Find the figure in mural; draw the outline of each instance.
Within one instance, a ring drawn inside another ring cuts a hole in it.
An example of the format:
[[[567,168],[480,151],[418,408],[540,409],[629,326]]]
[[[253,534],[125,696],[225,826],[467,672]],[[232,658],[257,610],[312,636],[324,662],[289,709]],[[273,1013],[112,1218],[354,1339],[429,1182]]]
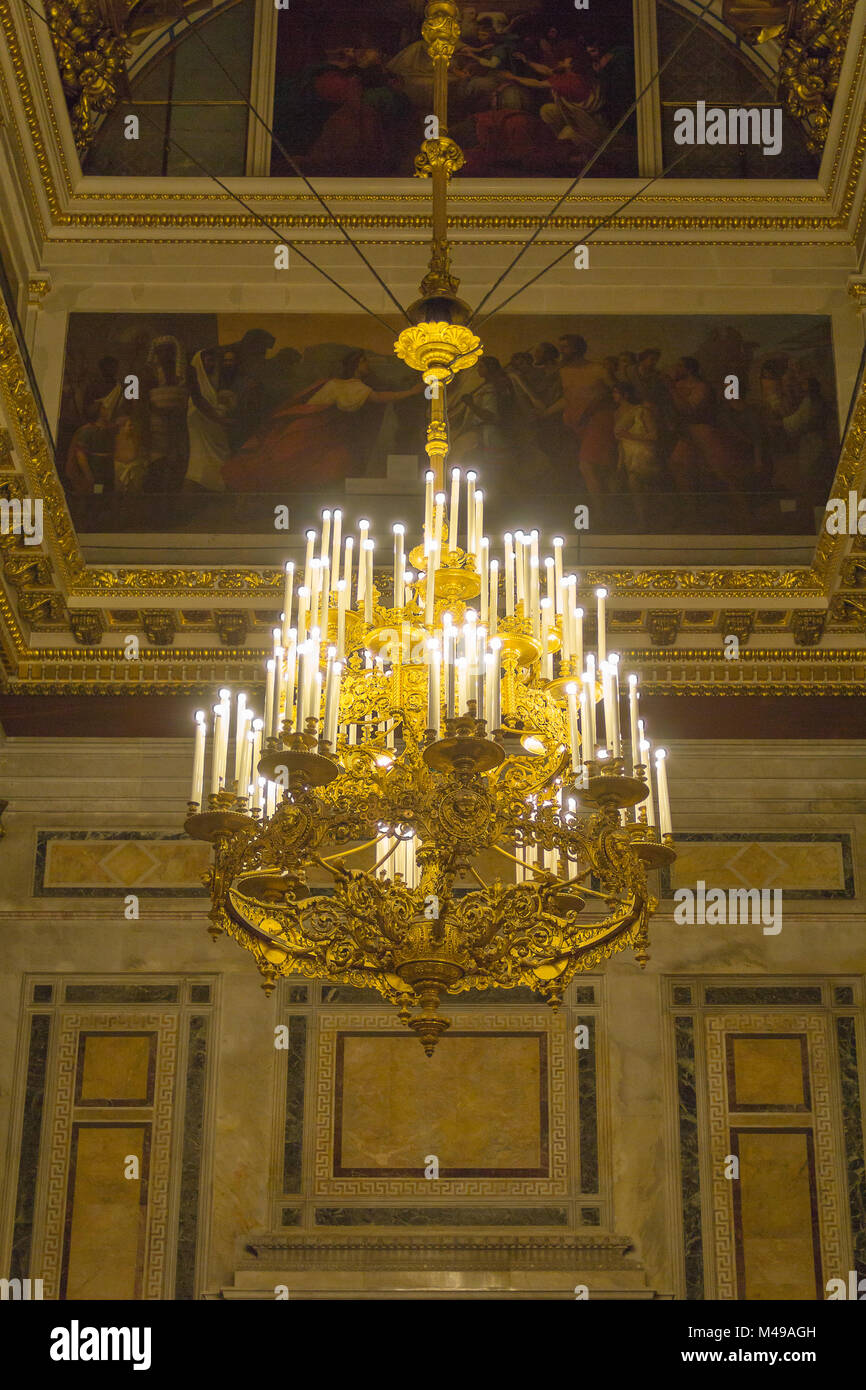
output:
[[[189,397],[187,412],[187,422],[189,441],[189,455],[186,479],[188,485],[212,491],[222,491],[225,486],[222,475],[223,466],[230,456],[231,449],[225,423],[230,411],[219,399],[219,355],[216,349],[203,349],[194,355],[190,364]]]
[[[167,493],[180,491],[186,473],[189,449],[187,422],[189,392],[185,352],[177,338],[169,334],[153,339],[142,383],[142,398],[146,402],[145,435],[149,464],[144,490],[150,492]]]
[[[615,406],[614,431],[618,443],[619,463],[618,491],[630,492],[635,497],[637,514],[642,523],[646,523],[648,515],[643,496],[660,486],[662,474],[659,453],[659,423],[654,405],[641,401],[636,390],[630,383],[621,382],[613,386],[612,393]]]
[[[548,416],[560,414],[564,424],[575,440],[577,469],[588,494],[598,494],[610,490],[615,471],[617,452],[614,424],[613,383],[605,366],[587,359],[588,344],[581,335],[564,335],[559,341],[562,396],[547,411]]]
[[[451,433],[455,461],[477,462],[501,472],[501,465],[512,457],[512,431],[516,416],[514,387],[508,373],[503,370],[498,358],[485,354],[478,361],[476,370],[480,380],[479,385],[463,393],[450,415]]]
[[[448,72],[451,133],[467,155],[462,177],[536,177],[568,170],[580,158],[593,134],[606,133],[635,98],[631,0],[605,0],[604,13],[565,15],[538,0],[527,0],[506,10],[461,8],[461,39]],[[313,176],[411,176],[423,119],[432,109],[432,65],[419,34],[420,13],[411,0],[383,7],[361,0],[350,6],[335,0],[324,17],[295,17],[291,41],[278,42],[272,173],[289,175],[291,167],[277,145],[281,143],[305,172]],[[636,175],[636,140],[633,126],[605,152],[596,168],[601,175]]]
[[[309,491],[331,482],[340,482],[353,471],[354,415],[369,404],[385,404],[402,400],[423,392],[423,381],[404,391],[377,391],[365,380],[370,370],[366,354],[358,349],[344,359],[340,376],[316,383],[274,412],[262,431],[250,439],[223,467],[225,486],[236,491],[278,492],[288,487]]]

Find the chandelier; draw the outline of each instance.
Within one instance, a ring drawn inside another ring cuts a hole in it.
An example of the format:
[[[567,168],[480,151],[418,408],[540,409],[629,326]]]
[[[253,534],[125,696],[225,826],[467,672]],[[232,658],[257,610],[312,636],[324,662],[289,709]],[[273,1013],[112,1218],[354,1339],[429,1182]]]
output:
[[[391,1002],[430,1055],[450,1021],[439,1012],[443,995],[523,985],[556,1008],[573,976],[630,946],[640,966],[647,960],[649,918],[657,907],[645,875],[674,859],[664,748],[652,751],[640,716],[637,675],[620,676],[618,655],[607,650],[606,589],[596,588],[593,615],[579,605],[578,577],[565,571],[562,537],[544,555],[537,530],[508,532],[496,554],[484,530],[484,498],[473,471],[446,470],[448,446],[444,390],[456,372],[474,365],[482,351],[450,270],[446,207],[447,180],[463,158],[446,133],[447,67],[459,37],[459,7],[445,0],[428,4],[423,33],[432,62],[439,135],[425,141],[415,167],[433,182],[433,244],[428,274],[394,351],[422,375],[430,400],[423,524],[414,535],[394,525],[391,565],[377,569],[370,523],[343,537],[341,510],[324,511],[320,531],[307,531],[305,562],[285,564],[282,619],[267,666],[263,715],[256,719],[244,695],[222,690],[211,719],[197,712],[187,834],[212,844],[210,933],[226,934],[254,956],[269,995],[279,977],[295,975],[374,989]]]

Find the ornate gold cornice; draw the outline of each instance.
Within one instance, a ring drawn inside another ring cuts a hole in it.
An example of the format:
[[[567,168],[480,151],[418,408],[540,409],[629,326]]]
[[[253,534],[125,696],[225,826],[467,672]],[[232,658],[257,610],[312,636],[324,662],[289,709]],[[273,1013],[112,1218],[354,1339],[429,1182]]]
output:
[[[36,21],[28,14],[23,18],[28,30],[28,47],[40,85],[40,108],[49,111],[53,156],[63,176],[63,195],[57,189],[41,132],[14,19],[5,0],[0,0],[0,24],[5,35],[31,142],[54,227],[79,230],[113,227],[120,231],[167,228],[179,233],[219,226],[256,229],[256,219],[217,213],[204,221],[181,212],[145,214],[142,221],[69,210],[65,205],[74,192],[76,203],[117,201],[128,206],[140,200],[177,206],[204,199],[221,206],[231,202],[227,194],[161,193],[106,193],[89,191],[76,170],[73,177],[66,161],[34,28]],[[854,86],[848,94],[843,130],[836,148],[831,178],[825,193],[796,195],[704,194],[659,191],[646,202],[678,203],[701,210],[721,203],[743,208],[755,202],[771,209],[812,202],[827,209],[826,216],[789,219],[771,212],[764,217],[686,215],[680,218],[634,216],[611,221],[612,232],[634,229],[649,235],[677,229],[699,234],[714,230],[735,232],[791,229],[818,233],[844,232],[855,199],[866,145],[866,129],[860,129],[852,161],[847,165],[845,189],[838,188],[840,159],[848,147],[846,134],[854,117]],[[532,219],[522,214],[510,218],[470,217],[453,220],[454,229],[478,232],[512,226],[517,230],[531,228]],[[535,202],[549,204],[551,194],[526,194],[520,188],[514,194],[456,193],[453,203]],[[423,201],[421,197],[402,190],[392,193],[328,193],[329,200],[343,204]],[[310,200],[287,181],[286,187],[273,185],[271,192],[244,194],[248,202],[279,202],[282,206]],[[571,200],[576,210],[621,201],[621,194],[576,194]],[[346,224],[349,228],[398,229],[401,224],[385,215],[374,214]],[[319,224],[312,214],[280,219],[287,229],[314,230]],[[27,181],[31,212],[44,234],[38,197],[28,174]],[[586,224],[588,213],[562,219],[563,230],[574,232]],[[866,58],[866,43],[858,53],[857,74]],[[20,153],[27,155],[15,122]],[[825,6],[832,0],[808,0]],[[69,7],[75,0],[62,0]]]
[[[725,659],[721,651],[649,648],[622,652],[623,661],[640,675],[645,694],[712,695],[831,695],[862,696],[866,691],[866,651],[750,650],[735,661]],[[113,660],[88,650],[61,649],[27,656],[5,683],[9,693],[40,695],[63,693],[78,695],[158,694],[207,695],[217,683],[255,685],[261,682],[266,651],[217,649],[208,651],[151,651],[142,649],[139,661],[126,661],[115,652]]]

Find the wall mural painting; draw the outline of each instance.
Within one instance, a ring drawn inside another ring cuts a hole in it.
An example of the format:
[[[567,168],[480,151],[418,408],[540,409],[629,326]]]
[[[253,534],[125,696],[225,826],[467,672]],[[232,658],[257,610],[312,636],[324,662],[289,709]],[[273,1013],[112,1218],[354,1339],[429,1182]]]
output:
[[[605,139],[635,100],[632,0],[608,0],[580,12],[562,0],[501,0],[494,11],[461,5],[461,40],[449,74],[449,132],[466,154],[463,176],[488,177],[562,176],[577,172]],[[426,117],[432,110],[432,67],[420,36],[425,0],[398,0],[385,6],[366,0],[349,5],[344,2],[294,13],[291,26],[279,26],[274,121],[276,135],[306,175],[322,177],[412,176]],[[635,126],[630,119],[593,168],[594,177],[636,175]],[[275,147],[271,173],[286,176],[293,170]]]
[[[510,525],[530,489],[547,525],[562,528],[565,507],[588,502],[594,534],[813,534],[834,474],[839,438],[830,320],[819,316],[502,316],[485,326],[485,356],[452,384],[447,400],[453,463],[479,468],[489,488],[490,525]],[[77,527],[82,532],[230,531],[267,529],[276,502],[288,503],[300,528],[324,505],[355,496],[360,514],[412,489],[427,463],[422,448],[427,406],[417,376],[393,356],[393,335],[356,315],[72,314],[69,321],[58,437],[58,465]],[[137,379],[138,398],[127,399],[129,377]]]

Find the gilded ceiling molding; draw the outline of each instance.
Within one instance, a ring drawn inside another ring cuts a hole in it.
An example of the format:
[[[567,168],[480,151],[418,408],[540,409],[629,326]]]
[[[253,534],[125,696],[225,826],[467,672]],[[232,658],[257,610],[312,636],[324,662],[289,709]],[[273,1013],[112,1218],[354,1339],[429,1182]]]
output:
[[[749,44],[759,44],[781,37],[787,29],[793,17],[795,6],[794,0],[722,0],[722,15],[724,22]]]
[[[780,39],[781,47],[778,69],[779,91],[791,116],[804,126],[810,149],[822,151],[828,136],[833,104],[850,33],[856,0],[722,0],[723,19],[749,44],[759,44]]]
[[[99,117],[111,111],[116,104],[126,76],[126,61],[132,53],[118,17],[94,0],[52,0],[47,6],[47,19],[67,103],[76,146],[81,154],[87,149]]]
[[[721,650],[639,650],[623,653],[623,659],[641,675],[641,687],[647,694],[710,695],[828,695],[862,696],[866,681],[866,654],[862,651],[818,651],[799,648],[790,651],[758,650],[748,652],[737,661],[726,660]],[[208,696],[216,683],[255,685],[262,680],[262,662],[250,659],[264,653],[211,652],[142,652],[140,660],[133,662],[88,652],[66,649],[29,655],[6,684],[9,693],[39,695],[63,693],[72,695],[163,694]]]
[[[845,54],[857,0],[800,0],[794,7],[793,23],[785,41],[779,64],[779,85],[789,113],[804,125],[810,149],[821,151],[828,137],[834,99]]]
[[[49,206],[53,225],[81,229],[105,223],[92,221],[87,214],[69,213],[61,204],[48,160],[18,40],[15,22],[7,4],[0,2],[0,23],[3,27],[36,160]],[[840,50],[844,54],[843,28],[847,36],[855,0],[806,0],[808,22],[802,27],[800,42],[806,51],[806,62],[819,61],[825,93],[829,92],[829,76]],[[75,188],[81,181],[77,169],[73,180],[65,158],[38,43],[34,34],[35,18],[27,14],[24,21],[30,32],[30,43],[53,133],[53,152],[62,171],[67,201],[73,194],[77,200],[134,202],[138,200],[174,202],[185,202],[206,199],[219,203],[228,203],[228,195],[187,193],[165,194],[157,192],[124,194],[79,192]],[[835,149],[830,184],[824,195],[713,195],[665,194],[664,202],[691,205],[731,203],[741,206],[752,201],[771,207],[813,201],[831,207],[838,196],[839,166],[853,114],[854,85],[849,93],[839,141]],[[840,205],[841,217],[815,218],[815,231],[844,229],[857,195],[860,170],[866,149],[866,129],[860,128],[854,157],[846,169],[847,178]],[[107,90],[115,80],[108,57],[99,56],[94,76],[86,79],[93,87],[92,95],[87,98],[91,105],[107,97]],[[328,196],[342,203],[376,203],[421,201],[421,196],[399,192],[394,194],[339,193]],[[283,206],[296,201],[310,201],[307,194],[280,189],[272,193],[249,193],[249,199],[255,202],[280,201]],[[831,10],[832,52],[824,54],[819,43],[816,47],[817,57],[808,46],[815,43],[816,30],[827,22],[825,9]],[[455,202],[491,202],[514,201],[514,194],[455,193]],[[54,8],[72,13],[95,8],[95,0],[55,0]],[[165,222],[160,215],[146,225],[175,227],[179,230],[196,224],[182,215],[170,214]],[[613,225],[655,231],[663,219],[621,219]],[[574,196],[574,203],[582,207],[617,201],[616,195],[592,195],[588,197]],[[703,218],[672,219],[671,225],[694,231],[706,230],[707,224]],[[44,233],[39,202],[27,169],[31,211]],[[520,194],[519,202],[549,203],[551,194]],[[575,231],[585,223],[585,216],[564,219],[564,227]],[[283,220],[288,229],[309,226],[308,221],[290,217]],[[255,219],[243,219],[239,224],[227,218],[221,225],[255,227]],[[487,221],[466,218],[467,230],[483,229]],[[814,74],[808,66],[806,77],[798,81],[811,92],[810,82],[814,85]],[[373,215],[363,223],[372,227],[384,226],[383,219]],[[857,69],[859,73],[866,55],[866,42],[859,51]],[[736,217],[730,220],[731,230],[742,230]],[[531,225],[521,218],[513,222],[516,227]],[[18,146],[25,152],[16,122]],[[795,63],[792,68],[792,81],[798,71]],[[762,219],[751,219],[757,227]],[[768,230],[776,219],[769,218]],[[838,82],[838,68],[832,80]],[[742,225],[748,229],[749,218]],[[70,18],[73,31],[77,27]]]

